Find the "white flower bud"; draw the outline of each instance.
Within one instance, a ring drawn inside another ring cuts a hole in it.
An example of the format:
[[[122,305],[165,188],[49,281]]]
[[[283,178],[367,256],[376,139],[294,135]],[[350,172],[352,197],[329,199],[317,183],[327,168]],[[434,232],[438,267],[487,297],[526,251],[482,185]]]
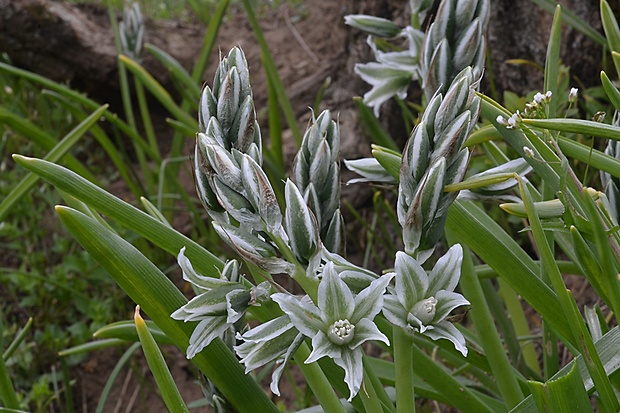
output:
[[[576,102],[578,97],[578,89],[576,88],[571,88],[571,89],[568,96],[568,102],[572,104]]]

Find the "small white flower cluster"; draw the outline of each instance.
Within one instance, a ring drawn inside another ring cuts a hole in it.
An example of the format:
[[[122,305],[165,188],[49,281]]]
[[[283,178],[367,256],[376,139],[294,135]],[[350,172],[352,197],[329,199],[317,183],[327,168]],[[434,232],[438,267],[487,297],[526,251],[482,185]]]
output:
[[[527,117],[534,118],[545,118],[545,113],[544,109],[546,104],[549,103],[552,97],[552,91],[548,91],[544,94],[539,92],[535,94],[533,100],[525,105],[525,109],[523,114]]]
[[[496,118],[496,121],[500,124],[506,126],[506,128],[511,129],[518,128],[518,127],[522,120],[523,119],[521,114],[519,110],[517,110],[514,114],[507,119],[500,115]]]

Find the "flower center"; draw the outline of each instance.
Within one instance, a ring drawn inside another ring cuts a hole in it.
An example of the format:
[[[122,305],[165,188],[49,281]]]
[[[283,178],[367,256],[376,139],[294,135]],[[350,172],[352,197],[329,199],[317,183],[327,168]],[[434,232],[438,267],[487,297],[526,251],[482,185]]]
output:
[[[349,322],[349,320],[346,319],[342,320],[338,320],[331,325],[328,331],[328,336],[331,341],[336,344],[343,345],[349,343],[353,339],[354,335],[355,326]]]
[[[430,297],[415,304],[411,311],[411,313],[421,321],[425,325],[431,322],[434,316],[435,316],[437,301],[434,297]]]

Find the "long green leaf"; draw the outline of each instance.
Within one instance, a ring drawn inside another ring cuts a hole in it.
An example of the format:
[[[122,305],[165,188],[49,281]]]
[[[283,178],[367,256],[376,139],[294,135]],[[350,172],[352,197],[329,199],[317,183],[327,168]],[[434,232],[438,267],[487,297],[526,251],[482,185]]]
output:
[[[601,0],[600,5],[600,10],[601,18],[609,49],[613,52],[620,52],[620,30],[618,23],[610,6],[606,0]],[[620,67],[614,59],[618,76],[620,76]]]
[[[609,78],[604,71],[601,71],[601,81],[603,88],[609,99],[617,111],[620,111],[620,92]]]
[[[155,340],[151,334],[144,320],[140,315],[140,307],[137,306],[135,312],[135,327],[141,343],[145,357],[159,389],[165,404],[169,411],[173,413],[182,412],[190,413],[168,368],[165,360]]]
[[[186,254],[191,260],[196,270],[206,275],[215,273],[216,268],[223,268],[223,262],[201,246],[195,242],[142,211],[132,206],[93,184],[69,170],[58,165],[43,160],[14,155],[16,162],[39,175],[49,183],[80,200],[107,216],[116,220],[170,253],[176,255],[184,245],[187,249]]]
[[[569,157],[585,163],[598,170],[604,171],[619,179],[620,177],[620,160],[606,154],[600,151],[583,144],[562,136],[558,136],[558,145],[564,154]]]
[[[454,234],[458,241],[466,245],[494,270],[546,320],[551,324],[558,334],[574,345],[570,328],[564,314],[557,311],[559,304],[557,296],[538,276],[539,268],[526,252],[492,219],[481,209],[472,203],[456,201],[452,206],[449,211],[446,227]]]
[[[91,126],[97,122],[102,115],[107,109],[108,105],[103,105],[66,135],[63,139],[56,144],[46,157],[46,159],[52,162],[56,162],[64,156],[78,141]],[[34,187],[39,178],[34,174],[29,174],[22,179],[0,204],[0,222],[4,220],[18,201],[29,191]],[[86,182],[91,183],[84,178],[81,178]]]
[[[616,140],[620,140],[620,128],[614,126],[593,121],[574,119],[569,119],[562,118],[558,119],[524,119],[523,123],[530,126],[564,132],[575,133],[579,133],[588,136],[596,136]]]
[[[185,351],[195,324],[179,322],[169,316],[188,301],[170,280],[152,263],[133,246],[92,219],[79,212],[66,207],[58,206],[57,213],[63,224],[76,239],[111,276],[119,285],[149,316],[161,329],[181,350]],[[235,356],[221,340],[216,339],[192,360],[227,398],[236,409],[242,412],[274,412],[278,411],[254,380],[247,376]]]

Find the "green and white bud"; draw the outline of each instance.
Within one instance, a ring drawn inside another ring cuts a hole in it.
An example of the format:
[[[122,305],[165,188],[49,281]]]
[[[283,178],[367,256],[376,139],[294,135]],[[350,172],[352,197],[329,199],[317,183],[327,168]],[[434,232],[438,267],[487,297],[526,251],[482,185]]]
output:
[[[338,124],[332,119],[329,111],[323,111],[318,117],[314,118],[305,133],[301,147],[294,161],[292,170],[291,179],[303,195],[305,201],[315,216],[321,239],[327,249],[337,252],[344,248],[344,237],[342,237],[342,218],[339,212],[340,192],[340,173],[339,160],[340,138]],[[331,235],[327,236],[331,227]]]
[[[444,94],[457,74],[467,67],[472,67],[476,78],[481,77],[485,56],[485,40],[484,36],[488,24],[489,12],[489,0],[443,0],[439,7],[434,21],[429,28],[424,40],[420,69],[425,94],[429,100],[438,91]]]
[[[121,44],[121,48],[124,54],[131,58],[132,60],[139,61],[142,49],[144,32],[144,23],[139,4],[136,2],[129,2],[131,3],[126,3],[123,14],[123,19],[119,24],[119,35]]]

